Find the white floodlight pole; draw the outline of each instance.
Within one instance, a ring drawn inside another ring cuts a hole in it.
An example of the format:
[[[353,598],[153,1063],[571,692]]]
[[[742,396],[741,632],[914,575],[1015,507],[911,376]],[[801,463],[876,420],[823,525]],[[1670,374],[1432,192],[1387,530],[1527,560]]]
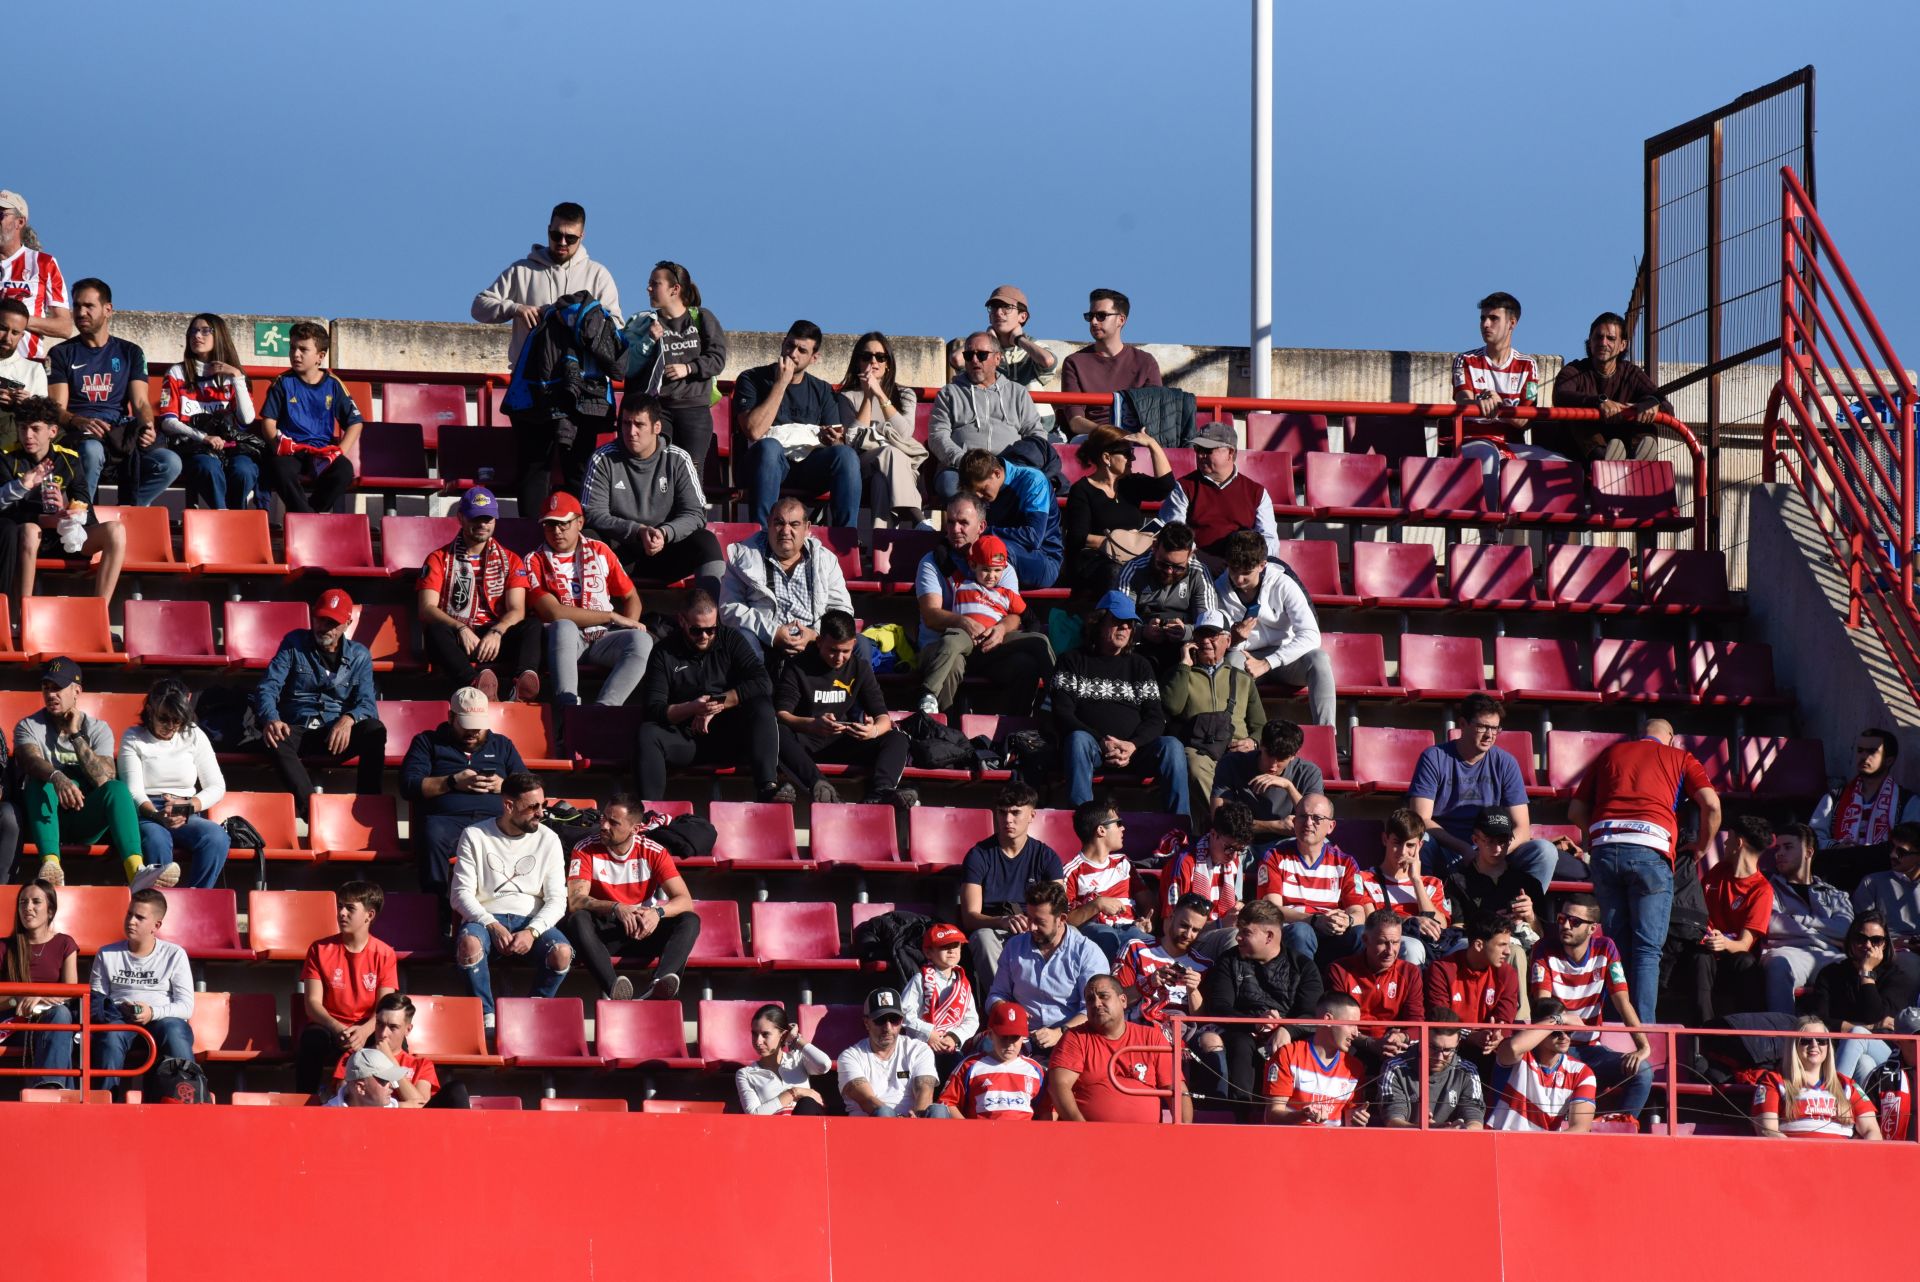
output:
[[[1273,0],[1253,0],[1252,189],[1252,273],[1250,363],[1251,395],[1262,398],[1272,397],[1272,232]]]

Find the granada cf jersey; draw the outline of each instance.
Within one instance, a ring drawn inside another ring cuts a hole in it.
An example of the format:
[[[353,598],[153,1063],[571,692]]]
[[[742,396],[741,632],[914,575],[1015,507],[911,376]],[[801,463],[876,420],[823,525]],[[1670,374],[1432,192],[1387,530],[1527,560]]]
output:
[[[54,256],[44,251],[23,247],[0,262],[0,297],[18,299],[26,304],[31,318],[44,318],[51,309],[69,309],[71,305],[64,276]],[[24,336],[21,350],[30,359],[43,359],[52,346],[50,341],[30,332]]]
[[[1365,1100],[1359,1095],[1359,1075],[1354,1057],[1336,1052],[1327,1057],[1309,1040],[1295,1040],[1270,1059],[1261,1087],[1262,1096],[1270,1100],[1284,1100],[1301,1109],[1317,1104],[1326,1106],[1330,1111],[1327,1120],[1312,1124],[1333,1127],[1343,1126],[1350,1111]]]
[[[1470,400],[1489,392],[1498,398],[1502,410],[1537,404],[1540,375],[1538,362],[1529,355],[1511,351],[1505,365],[1493,365],[1483,347],[1456,355],[1453,363],[1452,385],[1456,392],[1465,391]],[[1508,429],[1496,420],[1479,417],[1466,419],[1467,434],[1470,438],[1504,440]]]
[[[990,1054],[976,1054],[963,1061],[950,1077],[939,1099],[966,1118],[1000,1121],[1026,1121],[1034,1119],[1037,1104],[1041,1103],[1045,1072],[1037,1062],[1024,1054],[1004,1063]]]

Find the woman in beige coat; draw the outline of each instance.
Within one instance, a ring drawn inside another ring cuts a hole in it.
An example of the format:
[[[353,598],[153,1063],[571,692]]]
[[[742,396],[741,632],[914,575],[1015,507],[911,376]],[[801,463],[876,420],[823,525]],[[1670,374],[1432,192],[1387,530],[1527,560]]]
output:
[[[914,437],[916,395],[912,388],[898,386],[891,342],[880,332],[868,332],[855,341],[851,362],[839,390],[848,407],[848,443],[859,452],[867,480],[866,487],[876,526],[913,527],[923,520],[919,472],[929,456],[926,446]]]

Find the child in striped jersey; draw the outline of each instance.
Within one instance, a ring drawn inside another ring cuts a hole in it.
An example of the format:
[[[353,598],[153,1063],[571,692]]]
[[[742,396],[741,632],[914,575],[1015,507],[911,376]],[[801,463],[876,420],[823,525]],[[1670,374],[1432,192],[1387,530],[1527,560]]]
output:
[[[989,1049],[967,1057],[950,1076],[938,1101],[962,1118],[1001,1121],[1033,1120],[1037,1111],[1043,1116],[1051,1112],[1044,1093],[1045,1071],[1038,1062],[1023,1053],[1030,1025],[1026,1009],[1013,1001],[999,1001],[988,1012]]]
[[[1009,565],[1007,546],[999,537],[988,534],[980,537],[969,550],[969,567],[973,577],[956,585],[954,611],[962,617],[978,620],[983,630],[993,626],[1006,616],[1025,613],[1025,602],[1016,590],[998,586]]]

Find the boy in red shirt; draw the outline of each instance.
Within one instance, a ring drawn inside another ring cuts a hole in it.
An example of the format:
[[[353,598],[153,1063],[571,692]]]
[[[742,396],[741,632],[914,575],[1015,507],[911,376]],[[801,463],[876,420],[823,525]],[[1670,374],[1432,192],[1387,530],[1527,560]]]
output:
[[[398,990],[397,956],[391,946],[371,935],[371,924],[384,904],[384,893],[379,885],[358,880],[345,883],[336,892],[338,934],[310,944],[301,973],[307,1022],[300,1035],[296,1051],[296,1090],[311,1094],[319,1089],[329,1064],[368,1045],[375,1032],[375,1010],[380,999]]]
[[[1317,1024],[1311,1039],[1289,1041],[1270,1061],[1260,1092],[1269,1102],[1265,1120],[1269,1123],[1326,1127],[1367,1126],[1370,1114],[1360,1087],[1360,1066],[1350,1053],[1359,1031],[1353,1022]],[[1359,1002],[1344,992],[1330,992],[1319,1001],[1315,1014],[1322,1019],[1353,1020],[1361,1015]]]
[[[1511,962],[1513,940],[1511,923],[1504,915],[1477,912],[1464,926],[1467,948],[1428,964],[1426,982],[1426,1006],[1429,1020],[1459,1020],[1463,1025],[1513,1023],[1518,1011],[1519,978]],[[1506,1035],[1498,1028],[1468,1028],[1463,1032],[1458,1053],[1487,1076],[1491,1068],[1494,1051]]]
[[[1761,855],[1773,845],[1772,825],[1756,815],[1742,815],[1728,822],[1723,833],[1723,857],[1700,878],[1710,925],[1700,941],[1687,947],[1676,970],[1673,987],[1677,993],[1690,994],[1696,1007],[1686,1022],[1691,1026],[1704,1026],[1719,1015],[1765,1009],[1760,961],[1773,910],[1774,888],[1759,867]]]

